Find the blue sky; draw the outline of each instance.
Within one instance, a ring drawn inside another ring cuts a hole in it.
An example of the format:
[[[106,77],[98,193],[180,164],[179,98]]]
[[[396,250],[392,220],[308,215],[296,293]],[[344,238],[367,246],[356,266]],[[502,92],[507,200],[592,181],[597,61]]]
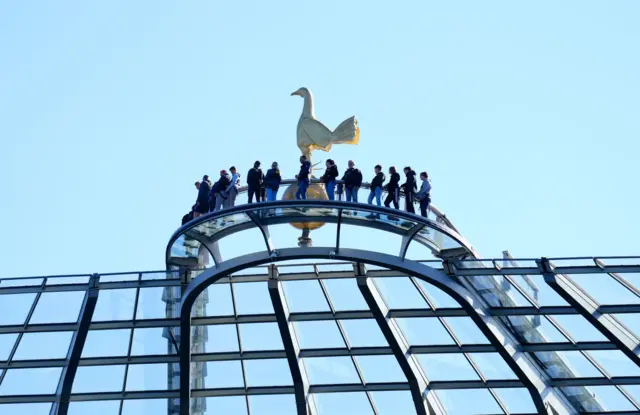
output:
[[[3,195],[0,211],[1,276],[162,269],[166,243],[195,198],[193,181],[234,164],[244,173],[256,159],[280,162],[284,176],[293,176],[296,169],[295,127],[303,102],[289,93],[304,85],[315,93],[317,117],[332,128],[350,115],[357,115],[361,129],[360,145],[336,147],[331,155],[342,170],[351,157],[370,179],[374,163],[428,169],[433,181],[433,200],[485,257],[499,256],[507,248],[517,257],[637,254],[638,151],[640,101],[638,1],[440,2],[402,1],[392,4],[361,1],[283,2],[78,2],[0,2],[0,173]]]

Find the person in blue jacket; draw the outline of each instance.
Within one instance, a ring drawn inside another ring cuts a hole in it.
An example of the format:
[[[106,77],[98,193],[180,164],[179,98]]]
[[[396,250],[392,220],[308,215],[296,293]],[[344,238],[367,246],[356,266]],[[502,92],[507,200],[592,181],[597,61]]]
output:
[[[306,200],[306,195],[310,182],[311,168],[311,164],[303,154],[300,158],[301,167],[300,168],[299,174],[295,176],[298,181],[298,189],[296,193],[296,200]]]
[[[426,218],[428,214],[428,211],[431,200],[430,192],[432,187],[427,172],[420,172],[420,178],[422,182],[420,190],[416,193],[415,198],[419,200],[420,206],[421,216]]]
[[[382,166],[377,164],[374,168],[375,174],[376,174],[370,185],[370,193],[368,199],[368,203],[373,205],[373,200],[375,196],[377,205],[380,206],[382,205],[381,198],[383,188],[383,184],[386,179],[385,175],[382,171]]]
[[[273,162],[271,168],[267,172],[264,179],[264,183],[266,190],[266,201],[276,201],[279,188],[282,178],[278,166],[278,162]]]

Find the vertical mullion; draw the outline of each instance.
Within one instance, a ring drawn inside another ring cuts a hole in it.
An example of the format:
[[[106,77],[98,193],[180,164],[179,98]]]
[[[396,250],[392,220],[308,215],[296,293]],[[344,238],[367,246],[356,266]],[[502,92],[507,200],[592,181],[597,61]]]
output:
[[[231,293],[233,312],[236,323],[234,323],[238,343],[240,359],[243,381],[245,393],[245,404],[247,409],[247,413],[250,414],[250,410],[248,388],[245,368],[243,356],[243,352],[242,341],[239,328],[238,320],[238,316],[235,293],[234,284],[230,277],[229,284]]]
[[[132,349],[134,332],[136,324],[137,314],[140,293],[141,287],[142,273],[139,273],[137,281],[138,285],[136,288],[136,294],[134,299],[133,322],[132,326],[133,326],[130,330],[130,335],[127,353],[127,362],[131,361],[131,353]],[[128,375],[129,363],[127,363],[125,367],[123,382],[121,391],[122,393],[123,399],[120,400],[119,415],[122,415],[125,394],[126,392],[126,386]]]

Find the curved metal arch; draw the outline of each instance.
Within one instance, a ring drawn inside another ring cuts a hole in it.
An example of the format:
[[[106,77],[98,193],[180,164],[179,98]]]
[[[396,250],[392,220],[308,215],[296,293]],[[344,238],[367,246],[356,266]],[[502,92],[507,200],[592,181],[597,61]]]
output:
[[[189,284],[183,295],[181,306],[180,345],[180,401],[187,404],[180,407],[181,415],[189,415],[191,389],[190,385],[191,373],[191,309],[197,297],[208,287],[223,277],[241,269],[278,261],[301,259],[335,259],[375,265],[402,272],[423,280],[439,288],[456,300],[481,331],[495,347],[499,354],[528,390],[538,413],[547,413],[542,396],[550,393],[549,386],[538,379],[537,383],[530,379],[501,341],[501,334],[495,324],[468,290],[442,272],[415,261],[401,259],[395,256],[376,252],[354,249],[342,249],[338,252],[332,252],[330,248],[287,248],[279,251],[277,256],[272,256],[266,251],[249,254],[234,258],[224,262],[217,267],[207,269]]]

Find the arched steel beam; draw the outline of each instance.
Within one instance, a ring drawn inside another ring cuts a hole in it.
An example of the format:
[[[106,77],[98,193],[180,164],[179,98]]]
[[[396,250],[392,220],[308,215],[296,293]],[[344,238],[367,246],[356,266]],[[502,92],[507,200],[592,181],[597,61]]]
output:
[[[536,376],[536,371],[530,368],[525,372],[512,356],[516,351],[514,345],[504,344],[505,337],[498,325],[481,306],[479,302],[467,289],[442,272],[415,261],[402,260],[396,256],[381,253],[355,249],[342,249],[338,253],[329,248],[317,248],[289,248],[280,250],[271,254],[265,251],[245,255],[225,261],[215,268],[207,269],[189,284],[182,299],[181,312],[180,364],[182,369],[180,376],[180,400],[188,404],[180,406],[181,415],[189,415],[191,364],[191,309],[197,298],[205,289],[224,276],[243,269],[271,262],[300,259],[334,259],[371,264],[402,272],[423,280],[436,286],[455,299],[460,304],[477,326],[495,347],[505,362],[522,382],[528,390],[538,413],[547,413],[542,396],[556,394],[541,378],[531,380],[530,376]],[[522,365],[527,364],[521,359]]]

